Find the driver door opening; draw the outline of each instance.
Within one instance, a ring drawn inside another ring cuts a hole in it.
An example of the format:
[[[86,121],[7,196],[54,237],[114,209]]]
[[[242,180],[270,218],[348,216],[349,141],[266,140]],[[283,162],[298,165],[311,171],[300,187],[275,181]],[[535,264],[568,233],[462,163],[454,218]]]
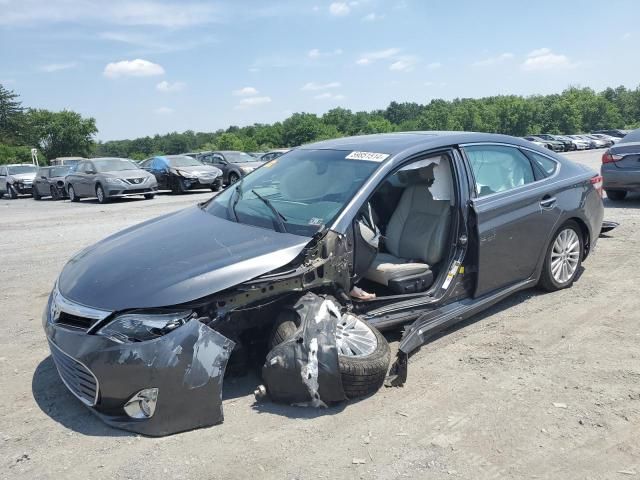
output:
[[[379,297],[430,292],[439,282],[441,275],[446,275],[454,243],[452,238],[457,196],[455,191],[451,157],[448,153],[440,153],[405,164],[382,181],[363,208],[354,223],[354,278],[358,287]]]

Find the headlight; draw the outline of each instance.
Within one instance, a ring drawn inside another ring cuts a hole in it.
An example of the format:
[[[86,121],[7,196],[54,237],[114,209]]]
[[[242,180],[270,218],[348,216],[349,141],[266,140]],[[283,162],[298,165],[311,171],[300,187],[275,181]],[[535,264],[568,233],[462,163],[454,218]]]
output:
[[[154,339],[162,336],[170,332],[184,324],[192,317],[193,311],[182,311],[176,312],[159,314],[149,313],[137,313],[125,314],[118,316],[108,324],[95,333],[107,337],[116,342],[121,343],[141,342]]]
[[[192,173],[180,170],[176,170],[176,174],[177,173],[185,178],[197,178],[197,175],[192,174]]]
[[[240,169],[245,173],[249,173],[253,171],[254,169],[253,167],[249,167],[241,166]]]
[[[106,183],[110,184],[114,184],[121,185],[126,183],[122,180],[118,178],[114,178],[106,177],[105,179]]]

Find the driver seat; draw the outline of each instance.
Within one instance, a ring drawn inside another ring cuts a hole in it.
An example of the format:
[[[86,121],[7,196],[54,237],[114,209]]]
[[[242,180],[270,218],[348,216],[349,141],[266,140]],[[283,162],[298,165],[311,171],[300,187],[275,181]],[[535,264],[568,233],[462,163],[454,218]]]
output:
[[[398,293],[410,293],[414,291],[425,291],[433,282],[433,274],[429,266],[441,261],[446,251],[451,214],[449,200],[434,200],[428,188],[430,182],[423,178],[429,174],[433,180],[433,170],[429,168],[427,172],[420,172],[421,182],[406,187],[397,206],[390,219],[385,236],[385,246],[388,253],[379,252],[364,277],[372,281],[389,287]]]

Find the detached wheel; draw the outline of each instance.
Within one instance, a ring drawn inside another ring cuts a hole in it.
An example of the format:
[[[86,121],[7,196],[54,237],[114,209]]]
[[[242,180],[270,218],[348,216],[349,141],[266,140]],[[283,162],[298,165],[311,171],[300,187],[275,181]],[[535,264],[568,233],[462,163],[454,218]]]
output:
[[[78,202],[81,200],[80,199],[77,195],[74,188],[70,183],[67,188],[70,201],[73,202]]]
[[[344,315],[337,325],[336,332],[336,346],[338,350],[338,359],[344,392],[348,398],[355,398],[368,395],[376,391],[383,385],[388,369],[390,361],[390,349],[386,340],[378,330],[354,315]],[[279,314],[268,345],[272,348],[293,336],[298,329],[299,319],[293,311],[285,310]]]
[[[42,199],[42,198],[36,187],[34,185],[32,192],[32,196],[34,200],[38,201]]]
[[[622,201],[626,198],[627,194],[627,191],[621,190],[605,190],[607,196],[610,200],[615,201]]]
[[[147,200],[152,200],[155,196],[155,194],[145,194],[144,197]]]
[[[59,200],[61,197],[60,193],[59,193],[57,188],[53,185],[51,185],[50,188],[50,192],[52,200]]]
[[[106,195],[103,188],[101,184],[97,184],[95,190],[97,199],[100,204],[104,204],[108,203],[109,199]]]
[[[545,290],[550,292],[559,290],[570,287],[574,282],[582,262],[583,242],[582,233],[578,225],[575,222],[571,221],[564,224],[556,233],[547,251],[541,276],[539,286]]]

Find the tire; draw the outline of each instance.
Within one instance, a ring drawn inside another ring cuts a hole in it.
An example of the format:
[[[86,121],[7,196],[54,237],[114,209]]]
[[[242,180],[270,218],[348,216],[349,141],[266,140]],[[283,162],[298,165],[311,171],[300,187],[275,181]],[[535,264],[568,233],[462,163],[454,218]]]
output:
[[[155,196],[155,194],[145,194],[144,197],[147,200],[152,200]]]
[[[233,172],[232,171],[229,175],[228,180],[229,178],[229,185],[232,185],[236,183],[240,178],[240,177],[237,173]]]
[[[101,204],[105,204],[109,202],[109,198],[106,194],[102,185],[98,183],[95,188],[96,197],[97,197],[99,203]]]
[[[375,392],[383,385],[390,363],[390,349],[388,343],[382,334],[375,328],[362,321],[376,337],[376,346],[373,352],[362,356],[349,356],[338,353],[339,370],[341,375],[343,389],[347,398],[352,399],[368,395]],[[278,316],[269,343],[269,347],[273,348],[294,335],[298,329],[299,317],[291,310],[283,310]]]
[[[40,201],[42,198],[38,191],[36,186],[33,186],[32,193],[33,200]]]
[[[581,229],[574,221],[569,221],[560,227],[554,235],[552,240],[546,252],[542,271],[538,286],[544,290],[551,292],[571,287],[573,284],[581,267],[584,245],[584,241]],[[556,242],[563,243],[559,238],[568,231],[567,235],[571,236],[573,231],[578,241],[577,256],[573,250],[566,258],[573,258],[576,260],[568,260],[569,263],[563,262],[562,256],[565,251],[561,248],[558,251]],[[560,266],[560,271],[554,275],[552,264],[552,257],[555,255],[560,264],[564,263],[571,266],[572,270],[570,275],[563,279],[558,277],[564,267]]]
[[[627,194],[627,191],[621,190],[605,190],[607,196],[610,200],[615,201],[622,201],[626,198]]]
[[[70,184],[69,184],[67,188],[68,193],[70,201],[73,202],[79,202],[80,200],[80,198],[76,195],[74,187]]]
[[[184,194],[187,192],[187,188],[185,188],[183,181],[181,178],[175,178],[173,182],[172,189],[171,189],[173,194]]]
[[[50,187],[50,192],[52,200],[56,201],[60,199],[62,197],[61,196],[56,186],[52,185]]]
[[[7,195],[9,199],[16,199],[18,195],[13,186],[7,183]]]

